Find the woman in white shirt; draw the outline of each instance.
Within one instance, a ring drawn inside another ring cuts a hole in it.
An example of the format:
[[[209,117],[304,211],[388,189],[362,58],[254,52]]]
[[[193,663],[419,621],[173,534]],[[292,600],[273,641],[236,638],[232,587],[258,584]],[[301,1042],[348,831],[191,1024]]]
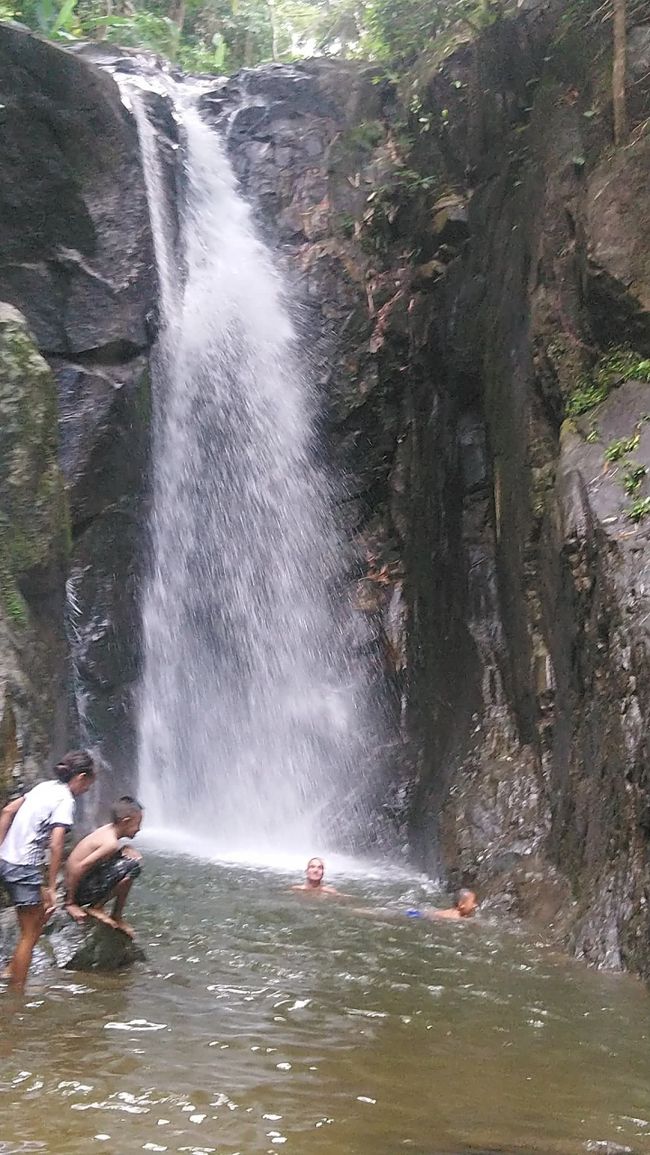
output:
[[[0,877],[16,910],[19,927],[19,940],[5,975],[12,989],[23,991],[34,948],[49,915],[56,908],[56,880],[62,863],[65,837],[74,820],[76,798],[87,791],[95,781],[96,767],[88,751],[74,751],[67,754],[54,768],[55,779],[41,783],[25,794],[6,805],[0,814]],[[48,882],[43,886],[43,870],[49,848]]]

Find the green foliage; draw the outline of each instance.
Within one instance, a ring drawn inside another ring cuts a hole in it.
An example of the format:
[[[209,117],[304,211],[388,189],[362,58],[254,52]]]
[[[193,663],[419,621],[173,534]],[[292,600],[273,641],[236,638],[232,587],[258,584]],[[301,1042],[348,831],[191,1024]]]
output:
[[[612,441],[607,447],[604,454],[605,461],[610,464],[618,461],[624,456],[634,451],[638,446],[640,438],[638,432],[627,438],[622,438]]]
[[[339,216],[338,221],[341,231],[345,237],[350,238],[354,236],[356,229],[356,220],[350,213],[341,213]]]
[[[586,412],[604,400],[611,389],[620,385],[629,380],[640,380],[650,382],[650,360],[641,358],[636,352],[624,347],[615,347],[606,353],[595,366],[590,375],[582,378],[568,399],[565,416],[574,418]]]
[[[410,60],[418,54],[431,50],[432,42],[460,22],[476,31],[490,24],[501,15],[504,7],[500,0],[422,0],[375,0],[366,7],[365,18],[367,30],[365,40],[366,47],[373,57],[401,61]]]
[[[626,493],[631,496],[637,491],[647,474],[647,468],[643,465],[631,465],[626,472],[623,479],[623,485]]]
[[[567,417],[576,417],[586,412],[604,400],[608,391],[605,386],[596,384],[588,379],[581,382],[568,399],[566,413]]]
[[[0,603],[7,618],[14,626],[23,627],[28,623],[28,613],[27,606],[12,576],[4,566],[0,566]]]
[[[598,364],[595,377],[598,383],[609,389],[630,380],[641,380],[650,382],[650,360],[640,358],[638,354],[628,348],[618,347],[613,349],[604,356]]]
[[[351,145],[356,147],[363,151],[370,152],[380,144],[384,138],[385,134],[383,124],[379,121],[371,121],[367,122],[363,122],[353,128],[348,134],[348,140]]]
[[[127,17],[114,14],[104,17],[92,17],[85,22],[85,29],[96,35],[101,29],[107,40],[125,47],[146,48],[167,57],[171,60],[176,60],[179,48],[179,28],[169,17],[161,17],[152,12],[137,11]]]
[[[650,497],[637,498],[626,511],[626,516],[633,522],[638,523],[650,514]]]
[[[379,186],[370,193],[366,200],[366,206],[361,224],[360,236],[362,248],[370,254],[385,253],[394,237],[393,226],[401,209],[406,208],[418,192],[430,190],[435,184],[435,177],[424,177],[412,170],[405,168],[396,168],[391,183]]]
[[[107,40],[130,47],[154,51],[192,71],[219,73],[270,61],[284,61],[324,54],[403,61],[431,48],[433,38],[446,35],[455,27],[480,29],[501,15],[501,5],[511,0],[13,0],[0,0],[0,19],[17,19],[51,39],[68,39],[81,36]],[[423,112],[421,132],[432,126]]]
[[[600,433],[598,427],[594,425],[590,428],[589,432],[586,437],[587,443],[592,444],[598,443],[600,439]]]

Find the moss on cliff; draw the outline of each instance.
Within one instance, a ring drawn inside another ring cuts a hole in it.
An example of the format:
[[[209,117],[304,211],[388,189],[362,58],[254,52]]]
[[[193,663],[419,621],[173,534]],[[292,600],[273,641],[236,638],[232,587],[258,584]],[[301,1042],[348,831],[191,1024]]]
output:
[[[48,732],[54,707],[49,658],[52,643],[48,609],[51,605],[62,606],[65,561],[69,546],[69,527],[63,483],[57,461],[57,411],[55,382],[49,367],[35,347],[21,314],[8,305],[0,304],[0,792],[7,788],[12,773],[25,758],[36,757],[48,747]]]
[[[63,486],[56,455],[56,393],[51,371],[34,346],[21,315],[4,304],[0,309],[0,589],[4,611],[13,626],[25,626],[29,615],[28,604],[20,588],[21,577],[36,569],[45,567],[66,555],[69,537],[68,521]]]

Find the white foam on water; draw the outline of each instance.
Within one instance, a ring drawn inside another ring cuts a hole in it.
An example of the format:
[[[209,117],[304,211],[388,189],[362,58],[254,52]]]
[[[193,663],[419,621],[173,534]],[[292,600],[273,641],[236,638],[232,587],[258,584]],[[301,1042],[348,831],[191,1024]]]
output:
[[[327,851],[320,855],[319,849],[295,849],[283,851],[265,851],[254,848],[225,851],[218,843],[204,836],[191,834],[186,830],[171,827],[149,827],[138,835],[138,846],[159,853],[175,856],[185,856],[223,866],[237,866],[254,871],[258,870],[300,878],[304,872],[308,859],[316,854],[323,857],[326,865],[327,881],[334,876],[392,881],[417,882],[428,887],[433,884],[424,876],[415,874],[400,865]]]

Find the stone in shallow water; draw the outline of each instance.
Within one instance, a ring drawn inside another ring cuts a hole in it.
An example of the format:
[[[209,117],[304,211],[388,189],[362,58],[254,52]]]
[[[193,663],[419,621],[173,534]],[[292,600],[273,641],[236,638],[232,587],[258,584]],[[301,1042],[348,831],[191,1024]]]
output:
[[[125,934],[89,919],[87,924],[81,926],[62,911],[58,911],[48,925],[46,932],[57,966],[72,970],[114,970],[121,969],[145,958],[144,952]]]
[[[143,950],[125,934],[90,920],[87,926],[80,926],[63,911],[57,911],[48,924],[40,943],[34,954],[34,966],[41,971],[52,954],[56,966],[70,970],[119,970],[145,959]],[[12,954],[16,939],[16,922],[13,910],[3,911],[0,917],[0,961],[4,963]]]

